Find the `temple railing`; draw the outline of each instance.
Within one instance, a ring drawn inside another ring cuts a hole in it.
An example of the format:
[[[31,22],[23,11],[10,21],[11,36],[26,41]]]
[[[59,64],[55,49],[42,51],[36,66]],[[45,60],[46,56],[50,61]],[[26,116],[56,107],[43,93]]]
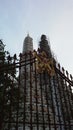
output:
[[[72,75],[69,75],[67,71],[64,70],[64,68],[61,68],[60,65],[55,62],[54,58],[48,59],[44,52],[40,54],[39,52],[33,51],[34,52],[25,53],[24,55],[20,54],[18,59],[15,54],[13,58],[9,56],[0,63],[0,130],[73,130],[73,83],[73,79]]]

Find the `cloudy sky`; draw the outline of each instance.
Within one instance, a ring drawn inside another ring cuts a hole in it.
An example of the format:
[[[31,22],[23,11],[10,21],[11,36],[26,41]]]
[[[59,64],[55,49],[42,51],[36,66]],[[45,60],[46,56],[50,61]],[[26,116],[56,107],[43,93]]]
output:
[[[73,0],[0,0],[0,39],[3,39],[4,44],[6,44],[6,49],[10,51],[12,55],[15,53],[20,54],[18,53],[22,52],[23,41],[29,31],[30,36],[33,37],[34,48],[37,49],[41,34],[46,34],[47,36],[50,40],[51,47],[54,53],[58,60],[65,69],[69,71],[69,73],[73,74],[73,62],[72,58],[73,54]]]

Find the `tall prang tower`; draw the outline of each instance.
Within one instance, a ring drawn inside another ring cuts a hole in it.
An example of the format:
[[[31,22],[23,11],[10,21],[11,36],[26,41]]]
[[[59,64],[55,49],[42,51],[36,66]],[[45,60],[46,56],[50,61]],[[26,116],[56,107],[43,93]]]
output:
[[[42,35],[41,38],[40,44],[39,45],[41,53],[43,50],[46,54],[48,58],[52,58],[52,53],[50,47],[50,46],[46,37],[46,35]]]
[[[21,126],[23,125],[19,126],[23,129],[24,126],[25,128],[25,130],[66,130],[72,130],[73,126],[72,128],[70,125],[73,120],[73,116],[71,114],[73,105],[72,98],[72,93],[71,86],[69,89],[69,85],[70,81],[64,76],[64,68],[62,68],[63,74],[60,71],[60,65],[58,65],[59,67],[59,69],[57,69],[55,64],[56,62],[53,56],[52,55],[51,49],[47,39],[45,35],[42,35],[39,43],[39,47],[38,52],[34,51],[33,50],[33,44],[32,39],[28,34],[24,41],[23,45],[23,49],[21,61],[22,67],[21,65],[20,78],[21,87],[20,85],[21,90],[22,100],[22,101],[20,105],[21,109],[20,114],[24,115],[24,121],[25,125]],[[23,120],[20,117],[19,121]],[[69,74],[66,71],[67,75]],[[70,103],[68,101],[69,99]]]
[[[30,69],[28,62],[28,60],[30,56],[26,56],[28,57],[25,56],[27,52],[28,53],[33,51],[33,40],[29,35],[28,33],[23,42],[22,54],[22,58],[21,59],[23,65],[25,58],[26,57],[26,61],[28,65],[27,66],[26,73],[29,74],[29,67]],[[21,72],[20,76],[22,81],[22,85],[24,81],[23,82],[24,76],[24,64],[21,68]]]
[[[23,45],[23,49],[22,53],[23,55],[26,51],[28,54],[29,51],[33,51],[33,40],[29,35],[28,33],[24,40]]]

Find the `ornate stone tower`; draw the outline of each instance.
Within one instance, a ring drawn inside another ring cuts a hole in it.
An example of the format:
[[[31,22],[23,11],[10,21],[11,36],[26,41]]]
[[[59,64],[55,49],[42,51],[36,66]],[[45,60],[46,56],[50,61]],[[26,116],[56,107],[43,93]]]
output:
[[[24,62],[25,58],[25,55],[23,54],[28,53],[33,51],[33,40],[29,35],[28,33],[24,40],[23,45],[22,56],[22,60],[21,58],[22,62]],[[24,65],[21,69],[21,77],[23,77],[24,69]],[[27,71],[29,71],[29,65],[27,65]],[[29,57],[27,57],[26,59],[27,61]],[[23,64],[24,63],[22,63],[22,64]]]
[[[52,58],[52,54],[51,51],[50,46],[46,37],[46,35],[42,35],[41,38],[40,45],[39,43],[41,53],[43,51],[44,51],[48,57],[48,58]]]
[[[27,36],[24,40],[23,47],[22,58],[22,63],[25,60],[25,61],[27,65],[25,66],[23,66],[23,63],[22,64],[20,76],[21,78],[21,87],[22,97],[25,95],[23,95],[25,92],[23,91],[26,91],[26,99],[25,103],[26,105],[25,113],[26,117],[25,121],[30,122],[31,118],[31,94],[32,96],[32,123],[34,122],[33,130],[34,129],[36,130],[37,117],[38,115],[39,120],[39,124],[42,124],[38,126],[40,130],[42,129],[43,125],[42,126],[43,121],[43,119],[45,123],[49,123],[47,122],[48,118],[47,113],[48,112],[47,107],[47,102],[45,94],[47,88],[48,93],[47,97],[48,97],[49,106],[50,118],[51,123],[54,123],[53,115],[53,111],[52,106],[50,88],[48,86],[49,82],[48,78],[49,79],[47,72],[44,72],[40,74],[37,73],[36,68],[36,64],[31,64],[31,62],[30,58],[31,54],[28,52],[33,51],[33,44],[32,39],[28,34]],[[45,52],[47,57],[48,58],[52,58],[52,55],[51,50],[46,37],[47,36],[43,35],[42,34],[41,39],[39,46],[40,47],[39,50],[39,54],[43,52]],[[24,109],[23,102],[21,106],[21,111],[19,112],[23,113]],[[27,130],[29,130],[29,125],[26,124],[26,126]],[[53,98],[55,98],[54,93],[54,91],[52,87],[53,94]],[[46,124],[46,130],[48,130],[48,126]],[[51,77],[51,85],[52,83],[53,77],[52,79]],[[54,107],[55,107],[55,100],[53,101],[54,103]],[[29,53],[28,57],[27,54],[27,53]],[[37,104],[37,108],[36,107],[36,102]],[[55,108],[54,108],[54,111],[56,111]],[[42,113],[43,110],[44,116]],[[33,68],[34,65],[34,70]],[[45,84],[46,81],[46,86]],[[31,93],[32,90],[32,95]],[[36,92],[37,90],[37,94]],[[39,109],[37,110],[35,109]],[[37,113],[35,112],[37,111]],[[53,126],[52,129],[53,130]],[[23,101],[23,98],[22,99]],[[56,120],[57,122],[57,119]]]
[[[68,89],[69,87],[68,82],[66,85],[66,77],[62,78],[62,73],[56,68],[55,61],[54,56],[53,58],[51,50],[47,39],[45,35],[42,35],[41,38],[38,51],[34,51],[35,55],[34,57],[33,52],[33,44],[32,39],[28,34],[24,41],[23,50],[22,55],[21,62],[20,79],[22,91],[21,96],[22,100],[20,103],[20,116],[22,113],[22,117],[19,118],[20,123],[23,119],[23,114],[24,116],[24,124],[25,122],[24,128],[27,130],[33,129],[34,130],[73,130],[69,128],[72,126],[67,127],[67,123],[69,125],[72,119],[71,114],[71,112],[72,103],[71,103],[71,108],[68,103],[68,99],[69,97],[71,101],[72,102],[71,96],[71,89],[70,91],[70,95]],[[53,76],[51,72],[53,72],[53,67],[54,69],[55,74]],[[23,130],[23,126],[21,124],[21,130]],[[68,107],[68,109],[66,112],[66,107]],[[69,122],[68,120],[68,116],[69,114]],[[62,125],[65,123],[66,126]],[[54,62],[52,62],[53,60]],[[68,115],[67,114],[68,111]],[[40,70],[42,71],[39,71]],[[64,128],[65,127],[67,128]]]
[[[25,37],[23,44],[23,50],[22,54],[24,54],[26,51],[28,54],[29,51],[33,51],[33,40],[29,35],[28,33],[27,37]]]

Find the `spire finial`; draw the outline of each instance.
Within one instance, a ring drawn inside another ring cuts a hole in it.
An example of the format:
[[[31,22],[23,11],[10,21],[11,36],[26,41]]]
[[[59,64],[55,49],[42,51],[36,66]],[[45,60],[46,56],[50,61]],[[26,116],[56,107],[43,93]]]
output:
[[[27,33],[27,37],[29,37],[29,30]]]

